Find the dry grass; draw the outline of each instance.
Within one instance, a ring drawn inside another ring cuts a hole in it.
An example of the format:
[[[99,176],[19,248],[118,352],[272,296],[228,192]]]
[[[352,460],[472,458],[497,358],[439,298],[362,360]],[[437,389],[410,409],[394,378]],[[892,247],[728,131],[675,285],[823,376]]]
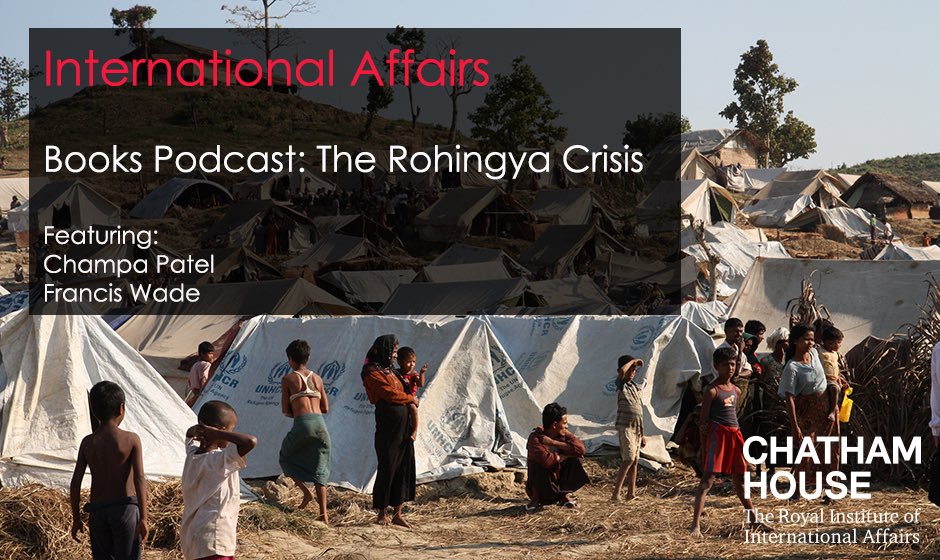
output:
[[[706,537],[702,542],[687,537],[692,497],[698,480],[685,466],[653,473],[641,471],[638,500],[611,505],[608,500],[617,464],[608,457],[585,461],[594,484],[577,493],[582,506],[576,511],[552,506],[535,515],[524,514],[525,495],[519,472],[486,473],[419,487],[417,502],[406,507],[406,516],[415,526],[415,530],[375,527],[370,496],[342,490],[330,490],[331,528],[316,522],[314,512],[295,510],[300,493],[283,494],[285,503],[256,503],[243,506],[239,524],[239,559],[290,558],[379,559],[393,556],[411,558],[480,558],[503,559],[525,557],[543,559],[576,556],[584,558],[632,557],[637,558],[807,558],[856,557],[863,558],[936,557],[940,552],[940,511],[928,503],[923,492],[886,488],[874,490],[870,501],[842,501],[827,507],[835,511],[873,510],[905,513],[922,510],[919,524],[897,524],[893,529],[919,532],[920,544],[889,547],[871,544],[833,545],[745,544],[740,504],[729,489],[718,484],[707,500],[703,527]],[[82,559],[90,557],[87,542],[76,544],[68,537],[69,515],[66,496],[58,492],[34,486],[20,489],[0,489],[0,554],[10,560],[67,557]],[[178,484],[152,486],[151,539],[144,558],[152,560],[179,559],[176,529],[181,510]],[[783,508],[804,513],[820,509],[819,503],[755,500],[759,511],[768,512]],[[794,524],[779,523],[774,526],[778,532],[842,530],[847,527],[825,523],[802,528]]]

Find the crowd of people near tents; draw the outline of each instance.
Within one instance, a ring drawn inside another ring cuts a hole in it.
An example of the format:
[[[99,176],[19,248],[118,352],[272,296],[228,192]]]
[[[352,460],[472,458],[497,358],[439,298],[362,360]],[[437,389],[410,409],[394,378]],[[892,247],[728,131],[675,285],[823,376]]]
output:
[[[849,421],[845,399],[851,376],[840,349],[845,335],[829,321],[775,328],[771,333],[761,321],[730,318],[724,325],[725,340],[711,354],[711,364],[688,385],[695,403],[672,437],[679,443],[679,456],[693,467],[701,479],[692,502],[691,536],[701,538],[701,519],[706,497],[717,476],[730,476],[751,530],[772,531],[758,516],[743,487],[745,471],[765,468],[745,462],[744,440],[753,434],[769,439],[786,433],[799,440],[808,438],[823,457],[821,442],[840,433],[840,423]],[[198,422],[186,431],[186,456],[182,473],[184,509],[179,532],[185,558],[235,555],[240,476],[260,438],[238,431],[238,410],[205,392],[215,357],[212,343],[199,344],[199,360],[191,367],[189,404],[199,404]],[[147,494],[142,445],[136,434],[119,428],[126,414],[124,392],[118,384],[105,380],[93,385],[89,398],[93,432],[80,443],[71,488],[74,539],[83,528],[80,491],[87,466],[92,468],[92,489],[86,511],[93,554],[134,558],[147,535]],[[377,524],[411,527],[402,507],[414,499],[417,476],[415,443],[422,426],[418,419],[424,388],[438,375],[427,363],[419,369],[416,349],[400,346],[396,334],[378,336],[366,351],[360,378],[368,400],[373,405],[376,466],[372,495]],[[331,411],[330,388],[321,374],[308,368],[312,348],[306,340],[296,338],[285,348],[287,370],[280,379],[279,412],[293,421],[281,442],[277,462],[303,495],[301,510],[316,499],[320,521],[329,522],[328,492],[334,444],[324,419]],[[581,464],[588,447],[569,429],[568,408],[555,401],[541,408],[541,424],[532,428],[525,443],[527,472],[525,513],[536,514],[547,506],[580,507],[574,493],[592,481]],[[646,445],[644,384],[636,379],[645,361],[625,353],[616,359],[614,387],[617,414],[614,426],[622,462],[612,489],[611,501],[638,499],[636,481],[641,451]],[[837,458],[819,464],[808,458],[793,466],[767,461],[768,471],[783,467],[806,473],[823,474],[840,469]],[[825,483],[820,475],[812,485],[818,497]],[[769,353],[757,356],[765,337]]]

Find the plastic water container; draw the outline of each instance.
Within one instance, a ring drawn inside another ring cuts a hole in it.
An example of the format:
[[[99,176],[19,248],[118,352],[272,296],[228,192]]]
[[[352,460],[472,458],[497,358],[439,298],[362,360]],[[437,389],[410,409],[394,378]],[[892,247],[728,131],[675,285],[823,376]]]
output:
[[[845,423],[849,422],[853,405],[853,401],[850,396],[854,390],[850,387],[845,390],[842,404],[840,409],[839,418],[840,422]]]

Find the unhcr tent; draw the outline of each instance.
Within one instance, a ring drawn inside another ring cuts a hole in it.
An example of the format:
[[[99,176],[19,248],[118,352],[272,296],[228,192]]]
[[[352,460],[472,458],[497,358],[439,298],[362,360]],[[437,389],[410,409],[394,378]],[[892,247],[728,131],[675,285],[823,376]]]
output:
[[[764,199],[805,195],[811,197],[816,206],[827,209],[846,205],[839,196],[849,187],[841,179],[822,170],[807,170],[805,171],[788,171],[780,174],[753,196],[750,205]]]
[[[169,180],[143,198],[130,212],[130,218],[155,219],[164,217],[170,206],[174,204],[185,207],[212,207],[232,202],[233,196],[221,185],[212,181],[181,178],[177,177]]]
[[[149,302],[135,315],[118,328],[117,333],[144,357],[176,389],[182,393],[185,387],[188,371],[178,370],[180,360],[192,354],[201,341],[215,342],[243,318],[264,314],[295,316],[300,314],[348,315],[360,313],[357,309],[303,279],[287,279],[263,282],[212,284],[199,286],[201,296],[199,302],[193,304]]]
[[[750,223],[755,226],[761,227],[782,228],[805,210],[815,208],[815,204],[809,195],[796,195],[763,199],[747,207],[743,211]]]
[[[409,283],[415,278],[416,274],[412,269],[399,270],[342,271],[338,270],[329,272],[318,277],[318,282],[332,286],[335,292],[340,293],[345,300],[354,305],[362,305],[376,310],[386,303],[391,295],[399,285]]]
[[[31,226],[40,231],[47,226],[52,226],[58,229],[82,229],[92,225],[115,226],[120,225],[120,209],[105,198],[97,193],[87,184],[79,180],[67,180],[49,183],[38,190],[27,203],[11,213],[10,220],[15,221],[13,214],[23,216],[29,221],[27,227]]]
[[[746,319],[759,318],[769,330],[788,325],[787,303],[801,294],[801,282],[806,278],[811,279],[818,304],[825,306],[832,315],[831,320],[846,336],[842,347],[846,352],[870,336],[887,338],[903,325],[916,322],[920,314],[919,306],[926,299],[929,274],[940,275],[940,261],[893,261],[829,260],[761,258],[756,260],[730,306],[730,316]]]
[[[933,245],[926,247],[912,247],[899,243],[887,244],[873,260],[898,260],[917,261],[936,260],[940,261],[940,247]]]
[[[359,373],[366,351],[377,336],[394,332],[402,345],[415,346],[420,360],[431,363],[428,383],[420,392],[423,423],[415,443],[416,467],[419,482],[483,470],[478,465],[524,464],[526,438],[533,427],[540,425],[541,406],[555,400],[568,407],[570,427],[592,452],[605,444],[617,446],[614,366],[618,353],[630,353],[646,361],[638,380],[643,384],[644,420],[648,436],[669,436],[674,429],[685,384],[701,371],[713,346],[708,336],[678,317],[509,317],[451,318],[438,322],[372,316],[353,318],[290,319],[258,316],[245,325],[201,398],[225,400],[239,411],[239,428],[258,436],[259,443],[242,475],[250,478],[280,475],[278,449],[291,421],[280,413],[280,380],[289,370],[283,350],[292,339],[305,338],[315,350],[308,366],[322,375],[331,406],[325,419],[333,444],[331,484],[359,491],[371,492],[376,469],[372,438],[374,431],[374,408],[366,399]]]
[[[300,255],[282,263],[282,269],[289,275],[295,276],[301,274],[304,266],[309,267],[310,275],[321,267],[331,263],[347,261],[356,258],[377,256],[381,253],[372,243],[363,238],[337,234],[326,234],[315,245]]]
[[[316,231],[311,219],[284,205],[268,200],[243,200],[232,204],[224,216],[202,235],[203,246],[214,247],[227,247],[246,246],[254,249],[257,254],[264,252],[266,244],[266,233],[265,226],[266,220],[278,219],[288,224],[291,229],[289,240],[289,253],[296,253],[309,248]]]
[[[690,215],[694,221],[702,221],[706,226],[722,221],[734,223],[738,207],[731,193],[716,183],[707,179],[684,181],[662,181],[637,207],[637,218],[643,222],[657,222],[668,229],[674,228],[679,218],[679,207],[683,215]]]
[[[797,229],[805,231],[814,231],[818,225],[826,224],[834,226],[843,231],[848,238],[870,237],[870,224],[871,214],[863,208],[856,208],[838,207],[829,209],[815,208],[809,208],[786,224],[786,229]],[[876,220],[876,227],[883,229],[883,223]]]
[[[625,248],[611,236],[598,227],[590,225],[553,225],[548,227],[538,240],[522,252],[519,259],[526,268],[543,276],[556,277],[565,275],[573,270],[579,261],[586,265],[609,252],[626,252]]]
[[[126,416],[121,428],[137,433],[142,442],[145,473],[155,477],[180,477],[185,456],[183,441],[186,430],[196,423],[196,417],[152,367],[98,317],[79,315],[30,315],[25,309],[0,318],[0,354],[3,360],[0,375],[2,422],[0,430],[0,482],[4,487],[35,483],[67,489],[73,471],[81,439],[92,431],[87,393],[95,383],[106,380],[120,384],[126,395]]]

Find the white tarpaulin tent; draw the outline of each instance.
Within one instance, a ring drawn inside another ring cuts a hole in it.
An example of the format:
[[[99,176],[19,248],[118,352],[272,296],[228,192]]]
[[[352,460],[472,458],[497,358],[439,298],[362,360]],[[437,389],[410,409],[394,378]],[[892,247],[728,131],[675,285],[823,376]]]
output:
[[[47,226],[53,226],[60,229],[81,229],[92,225],[109,226],[120,226],[120,209],[80,180],[66,180],[47,184],[34,193],[28,202],[11,213],[10,220],[15,220],[12,214],[25,215],[31,226],[40,231]]]
[[[422,240],[436,242],[453,241],[467,236],[471,229],[474,219],[502,194],[499,188],[493,187],[466,187],[447,190],[434,204],[415,217],[414,224],[418,231],[419,236]]]
[[[726,222],[721,222],[704,228],[704,240],[708,243],[758,243],[767,242],[768,238],[760,228],[746,229],[742,229]],[[684,228],[680,233],[680,248],[683,249],[691,245],[698,245],[699,243],[696,236],[691,228]]]
[[[805,210],[817,207],[809,195],[794,195],[789,196],[770,198],[761,200],[747,207],[742,211],[753,226],[763,227],[782,228]]]
[[[172,204],[178,203],[178,199],[184,195],[188,205],[197,201],[206,202],[215,201],[216,205],[232,202],[233,198],[229,191],[219,184],[212,181],[175,177],[160,186],[139,201],[129,213],[132,218],[148,219],[163,218]]]
[[[787,169],[783,168],[750,168],[743,170],[743,176],[745,191],[749,193],[755,193],[771,182]]]
[[[347,271],[332,271],[319,277],[318,281],[334,286],[342,292],[345,300],[353,304],[369,305],[379,307],[386,302],[399,285],[411,282],[417,274],[412,270],[404,269],[402,270]]]
[[[940,247],[933,245],[926,247],[912,247],[899,243],[894,243],[886,246],[873,260],[906,260],[911,261],[940,260]]]
[[[418,276],[416,281],[427,282],[451,282],[508,279],[512,277],[502,262],[496,261],[492,262],[430,266],[425,267]]]
[[[760,319],[769,330],[788,325],[787,302],[801,295],[801,281],[810,275],[818,304],[826,306],[832,316],[832,321],[846,335],[842,348],[846,352],[869,336],[888,337],[904,324],[915,322],[921,314],[919,307],[928,295],[926,281],[929,274],[940,275],[940,261],[882,261],[848,260],[782,259],[769,258],[756,260],[732,303],[729,316]]]
[[[744,281],[755,260],[761,257],[769,258],[786,259],[789,255],[783,245],[779,242],[768,242],[766,243],[712,243],[708,245],[709,250],[718,256],[721,262],[715,267],[719,280],[726,286],[718,293],[722,297],[728,297],[741,288]],[[704,249],[699,245],[692,245],[682,250],[696,259],[700,263],[707,263],[709,259]]]
[[[706,179],[680,181],[662,181],[637,207],[637,216],[642,221],[652,221],[658,219],[665,219],[673,224],[679,219],[677,205],[683,214],[691,215],[693,220],[709,225],[722,221],[734,222],[736,214],[739,210],[738,206],[731,193],[713,181]]]
[[[816,205],[823,208],[846,206],[840,197],[842,192],[849,187],[841,179],[822,170],[807,170],[803,171],[789,171],[781,173],[752,197],[751,206],[759,200],[800,195],[806,195],[811,197]]]
[[[430,362],[429,380],[420,395],[422,423],[415,446],[417,472],[421,481],[467,473],[473,456],[497,467],[507,461],[524,463],[525,444],[529,431],[540,424],[540,407],[556,400],[568,408],[571,430],[585,441],[589,451],[619,443],[613,427],[616,414],[615,378],[616,360],[621,353],[630,353],[646,362],[637,380],[647,382],[643,389],[646,435],[670,435],[674,429],[685,383],[699,373],[713,346],[709,336],[679,317],[507,317],[451,318],[438,322],[386,317],[290,319],[265,316],[252,319],[243,328],[201,398],[225,400],[239,412],[239,428],[258,436],[260,442],[243,474],[247,478],[279,475],[278,449],[292,422],[280,413],[280,380],[289,370],[283,350],[292,339],[306,338],[314,350],[308,366],[322,375],[331,404],[325,419],[332,439],[331,484],[361,491],[371,491],[376,468],[373,446],[374,410],[364,392],[359,372],[366,352],[376,336],[394,332],[402,345],[415,346],[419,360]]]
[[[196,417],[153,368],[98,317],[79,315],[31,315],[24,309],[0,319],[0,332],[2,424],[0,431],[0,484],[7,486],[38,482],[48,486],[67,487],[73,471],[80,440],[92,431],[86,391],[101,380],[113,381],[124,389],[126,397],[126,415],[122,428],[139,434],[143,448],[144,468],[148,476],[179,477],[183,468],[185,430],[196,423]]]
[[[790,221],[787,225],[786,229],[793,229],[814,230],[818,225],[825,224],[832,225],[840,229],[849,238],[870,237],[870,220],[872,216],[867,210],[860,208],[837,207],[828,209],[818,208],[808,209],[800,215]],[[880,230],[884,228],[884,224],[876,219],[876,227]]]
[[[399,285],[380,311],[385,315],[409,315],[413,316],[442,315],[457,315],[492,312],[502,305],[513,307],[536,303],[536,297],[527,290],[525,280],[518,278],[509,279],[448,282],[419,282]]]
[[[680,315],[709,334],[722,333],[724,322],[729,318],[728,309],[724,302],[715,300],[703,303],[692,301],[683,302],[680,307]]]
[[[308,266],[311,273],[323,266],[331,263],[347,261],[355,258],[376,256],[380,254],[377,248],[365,238],[331,233],[323,236],[317,243],[301,254],[281,264],[283,271],[298,271],[304,266]]]
[[[30,193],[30,183],[32,180],[32,188],[36,190],[50,181],[45,177],[15,177],[13,178],[4,178],[0,179],[0,210],[5,212],[9,210],[13,195],[16,196],[20,203],[24,203],[29,199]]]

